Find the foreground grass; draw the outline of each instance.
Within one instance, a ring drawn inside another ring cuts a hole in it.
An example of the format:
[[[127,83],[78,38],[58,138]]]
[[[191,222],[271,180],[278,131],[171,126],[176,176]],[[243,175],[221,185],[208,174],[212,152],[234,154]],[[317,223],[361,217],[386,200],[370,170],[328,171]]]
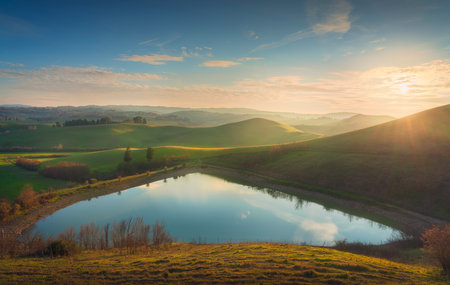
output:
[[[0,260],[0,283],[106,283],[110,282],[125,283],[151,282],[178,283],[209,283],[213,282],[254,283],[274,283],[357,284],[377,283],[442,284],[449,281],[441,276],[437,268],[403,264],[324,248],[273,243],[245,243],[241,244],[198,245],[190,244],[174,244],[168,249],[152,249],[148,254],[122,255],[118,250],[102,251],[84,251],[72,259],[68,258],[12,258]]]

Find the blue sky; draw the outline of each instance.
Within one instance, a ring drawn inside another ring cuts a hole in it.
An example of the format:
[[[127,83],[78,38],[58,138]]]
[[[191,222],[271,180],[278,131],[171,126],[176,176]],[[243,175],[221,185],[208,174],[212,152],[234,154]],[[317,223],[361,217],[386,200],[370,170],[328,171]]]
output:
[[[109,104],[155,105],[194,107],[246,107],[267,110],[312,113],[346,111],[401,116],[450,102],[450,1],[146,1],[0,1],[0,104],[18,103],[40,106]]]

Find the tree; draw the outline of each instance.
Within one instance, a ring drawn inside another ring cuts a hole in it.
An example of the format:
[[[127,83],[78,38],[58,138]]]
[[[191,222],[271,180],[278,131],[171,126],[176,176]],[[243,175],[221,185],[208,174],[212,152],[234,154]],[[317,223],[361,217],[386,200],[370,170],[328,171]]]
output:
[[[143,124],[147,124],[147,120],[144,118],[142,122]]]
[[[435,226],[423,233],[421,239],[424,245],[423,251],[424,251],[430,254],[430,256],[438,260],[444,271],[450,272],[450,224],[441,227]]]
[[[148,162],[150,162],[152,160],[154,151],[153,150],[150,146],[149,148],[148,146],[146,156]]]
[[[142,123],[143,119],[141,116],[137,116],[133,118],[134,123]]]
[[[28,209],[38,204],[38,198],[36,193],[31,185],[28,184],[23,187],[21,193],[16,200],[21,206],[22,208],[27,209]]]
[[[111,124],[112,122],[112,118],[110,117],[102,117],[99,122],[101,124]]]
[[[131,151],[129,147],[128,146],[125,152],[124,159],[125,162],[130,162],[132,160],[132,156]]]
[[[1,200],[0,201],[0,221],[4,220],[5,219],[9,216],[12,208],[11,209],[11,204],[8,200],[4,199],[3,199]]]

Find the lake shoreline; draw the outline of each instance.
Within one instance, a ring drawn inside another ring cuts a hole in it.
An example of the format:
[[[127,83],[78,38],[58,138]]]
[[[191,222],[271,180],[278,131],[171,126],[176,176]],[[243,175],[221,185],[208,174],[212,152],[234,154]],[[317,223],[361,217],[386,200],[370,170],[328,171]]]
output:
[[[412,235],[419,236],[425,229],[437,224],[445,224],[445,221],[430,217],[403,209],[391,206],[381,207],[358,201],[354,201],[335,197],[322,193],[277,183],[271,182],[269,177],[264,176],[222,167],[208,165],[207,167],[196,167],[198,166],[170,170],[156,173],[149,176],[143,175],[129,180],[116,182],[91,189],[84,189],[79,192],[65,196],[55,201],[31,210],[27,214],[16,217],[0,226],[0,230],[11,233],[19,234],[26,229],[35,223],[59,210],[67,207],[78,202],[118,192],[152,182],[193,173],[201,173],[216,176],[226,180],[228,178],[241,180],[254,186],[274,189],[286,193],[290,194],[310,197],[316,200],[327,202],[340,207],[352,209],[364,212],[371,216],[376,216],[386,218],[395,223],[398,229]]]

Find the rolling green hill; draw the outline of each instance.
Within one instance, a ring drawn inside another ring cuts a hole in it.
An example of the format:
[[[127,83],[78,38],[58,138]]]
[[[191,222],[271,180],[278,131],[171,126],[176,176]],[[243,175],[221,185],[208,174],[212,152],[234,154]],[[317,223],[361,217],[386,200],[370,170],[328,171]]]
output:
[[[244,168],[274,177],[349,193],[371,197],[377,200],[446,219],[450,218],[450,104],[377,126],[345,134],[300,143],[295,150],[275,152],[264,150],[258,153],[229,154],[210,159],[210,163],[232,167]]]
[[[391,121],[395,119],[394,117],[386,116],[380,116],[366,115],[358,114],[351,117],[340,120],[325,118],[313,119],[309,120],[305,120],[304,124],[296,125],[295,127],[300,130],[318,133],[326,135],[333,135],[357,130],[377,125]]]
[[[170,145],[203,147],[226,147],[273,144],[311,139],[317,137],[317,135],[303,132],[289,126],[265,119],[251,119],[246,121],[208,128],[191,128],[167,126],[154,126],[138,124],[117,124],[53,128],[49,127],[43,128],[39,127],[35,130],[21,129],[0,135],[0,147],[31,147],[48,149],[60,145],[65,149],[77,148],[85,149],[113,148],[130,146],[134,147],[159,146]]]

